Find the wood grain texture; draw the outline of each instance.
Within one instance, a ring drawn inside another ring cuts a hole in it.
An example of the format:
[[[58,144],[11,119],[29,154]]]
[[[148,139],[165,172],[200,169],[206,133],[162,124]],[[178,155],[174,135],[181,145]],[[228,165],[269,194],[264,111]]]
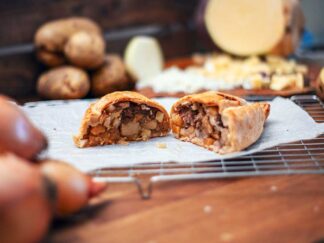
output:
[[[100,197],[95,206],[90,207],[80,214],[65,221],[56,222],[45,241],[52,242],[182,242],[314,242],[324,238],[324,176],[304,175],[302,176],[284,176],[240,179],[169,183],[165,183],[155,186],[152,200],[144,200],[140,199],[136,189],[130,185],[111,185],[107,192]]]
[[[2,93],[14,97],[35,96],[36,92],[36,83],[38,76],[38,74],[44,70],[43,66],[37,63],[35,56],[31,52],[26,54],[12,55],[0,58],[0,93]]]

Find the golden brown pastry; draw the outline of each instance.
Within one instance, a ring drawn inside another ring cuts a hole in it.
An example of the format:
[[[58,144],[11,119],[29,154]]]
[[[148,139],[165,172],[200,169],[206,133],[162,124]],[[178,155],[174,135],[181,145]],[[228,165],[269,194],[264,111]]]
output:
[[[214,91],[211,91],[203,93],[185,96],[177,101],[172,107],[170,116],[172,132],[174,133],[175,137],[181,140],[191,142],[215,152],[222,154],[243,150],[255,142],[260,136],[263,130],[264,124],[268,116],[270,109],[270,105],[266,103],[257,103],[249,104],[244,100],[238,97]]]
[[[111,93],[104,96],[88,108],[82,121],[79,134],[73,138],[77,147],[85,147],[112,144],[121,144],[126,143],[129,141],[136,141],[147,140],[150,138],[167,135],[170,130],[169,116],[166,110],[158,103],[136,92],[124,91]]]

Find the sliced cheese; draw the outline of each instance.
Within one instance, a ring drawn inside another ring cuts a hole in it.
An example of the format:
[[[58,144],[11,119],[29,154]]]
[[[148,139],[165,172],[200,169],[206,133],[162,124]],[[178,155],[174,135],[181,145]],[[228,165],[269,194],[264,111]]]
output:
[[[216,45],[228,52],[239,56],[250,55],[263,54],[269,51],[280,41],[284,34],[285,21],[284,17],[283,4],[282,0],[209,0],[205,13],[205,21],[208,32]]]
[[[127,70],[130,74],[135,80],[145,80],[151,78],[162,72],[164,61],[162,51],[158,42],[155,38],[146,36],[137,36],[130,40],[126,48],[124,55],[124,59]]]
[[[289,89],[302,89],[304,86],[304,80],[302,74],[298,73],[299,74],[280,75],[273,75],[272,79],[271,80],[270,89],[278,91]]]

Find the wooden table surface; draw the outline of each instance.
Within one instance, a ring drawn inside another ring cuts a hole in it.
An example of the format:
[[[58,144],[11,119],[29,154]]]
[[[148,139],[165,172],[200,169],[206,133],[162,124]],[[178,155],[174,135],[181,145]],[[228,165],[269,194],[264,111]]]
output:
[[[93,202],[91,206],[72,218],[55,222],[45,242],[145,242],[150,243],[193,242],[324,242],[324,175],[292,175],[290,176],[275,176],[234,179],[195,181],[173,183],[169,182],[158,184],[154,189],[151,200],[142,200],[133,184],[111,184],[108,190]]]

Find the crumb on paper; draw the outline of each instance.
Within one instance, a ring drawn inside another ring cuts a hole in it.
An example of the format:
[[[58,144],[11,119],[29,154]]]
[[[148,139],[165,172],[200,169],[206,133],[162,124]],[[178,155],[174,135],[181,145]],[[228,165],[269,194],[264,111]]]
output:
[[[272,192],[276,192],[278,190],[277,186],[273,185],[270,187],[270,189]]]
[[[127,146],[129,145],[129,142],[125,141],[119,141],[119,143],[117,144]]]
[[[233,235],[231,233],[225,232],[220,235],[220,240],[226,242],[228,242],[232,240],[233,239]]]
[[[156,143],[156,147],[160,149],[164,149],[167,148],[167,144],[165,143]]]
[[[203,208],[204,213],[208,214],[212,212],[212,207],[209,205],[205,205]]]
[[[313,211],[316,213],[319,212],[320,208],[318,205],[316,205],[313,207]]]

